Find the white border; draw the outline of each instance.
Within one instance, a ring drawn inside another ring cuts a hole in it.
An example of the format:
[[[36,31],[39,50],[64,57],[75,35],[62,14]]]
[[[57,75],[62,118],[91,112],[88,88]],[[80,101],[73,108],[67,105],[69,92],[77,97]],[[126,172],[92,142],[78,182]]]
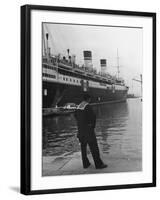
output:
[[[41,190],[63,188],[84,187],[91,186],[118,185],[127,184],[150,183],[152,182],[152,75],[152,18],[148,17],[141,17],[121,16],[97,14],[74,13],[46,11],[39,11],[35,10],[31,12],[31,84],[31,153],[31,190]],[[42,169],[42,165],[41,161],[42,157],[42,125],[41,104],[42,98],[41,94],[42,84],[41,75],[42,71],[41,54],[42,37],[41,24],[43,22],[73,23],[80,24],[91,24],[106,25],[143,27],[143,97],[143,125],[146,125],[142,127],[143,133],[143,172],[125,173],[97,174],[91,175],[82,175],[43,177],[41,175]]]

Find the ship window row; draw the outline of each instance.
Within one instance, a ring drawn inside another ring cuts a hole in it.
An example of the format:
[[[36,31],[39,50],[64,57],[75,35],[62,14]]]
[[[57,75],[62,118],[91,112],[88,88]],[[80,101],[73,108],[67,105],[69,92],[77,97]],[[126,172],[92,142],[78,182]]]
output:
[[[51,74],[43,73],[43,76],[51,78],[54,78],[55,80],[56,76]]]
[[[43,68],[47,69],[56,70],[57,68],[53,66],[45,65],[43,65]]]
[[[76,82],[79,83],[79,80],[77,80],[69,78],[63,77],[64,82],[65,81],[68,81],[76,83]]]
[[[64,75],[66,75],[70,76],[71,75],[78,78],[85,79],[91,81],[89,80],[94,81],[96,81],[94,82],[105,84],[109,83],[110,85],[111,81],[109,80],[96,80],[98,79],[91,76],[87,76],[75,73],[74,72],[65,70],[61,68],[58,69],[59,73],[60,73]]]

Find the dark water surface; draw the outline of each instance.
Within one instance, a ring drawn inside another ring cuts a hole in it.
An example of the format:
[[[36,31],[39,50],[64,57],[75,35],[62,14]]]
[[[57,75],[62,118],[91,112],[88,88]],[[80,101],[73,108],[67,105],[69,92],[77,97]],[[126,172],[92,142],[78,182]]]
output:
[[[142,153],[142,102],[138,99],[128,99],[127,102],[111,104],[99,105],[93,107],[97,117],[96,127],[95,131],[96,131],[97,138],[100,149],[103,153],[109,154],[114,156],[123,155],[129,157],[141,157]],[[76,139],[77,129],[76,122],[73,114],[66,116],[51,117],[43,118],[43,156],[71,155],[76,152],[80,152],[80,147],[77,138]]]

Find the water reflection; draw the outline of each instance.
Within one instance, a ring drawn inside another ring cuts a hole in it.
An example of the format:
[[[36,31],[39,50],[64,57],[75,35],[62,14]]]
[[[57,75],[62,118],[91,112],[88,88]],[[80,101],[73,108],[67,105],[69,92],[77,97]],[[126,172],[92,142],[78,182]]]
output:
[[[102,151],[105,153],[109,153],[110,147],[117,143],[115,142],[119,140],[120,140],[121,136],[126,130],[126,126],[128,118],[127,119],[128,113],[128,104],[126,103],[120,103],[116,104],[108,104],[95,107],[94,109],[97,115],[97,123],[96,130],[97,138],[101,147]],[[112,141],[107,139],[110,135],[113,139]],[[114,144],[112,144],[112,143],[114,139]]]
[[[76,137],[77,129],[75,120],[73,115],[69,115],[71,116],[61,116],[57,117],[45,118],[43,120],[43,154],[46,155],[58,155],[63,154],[67,152],[73,152],[78,151],[79,148],[77,148],[78,142]]]
[[[96,129],[95,129],[98,141],[101,151],[108,154],[119,155],[119,154],[132,156],[141,157],[142,145],[142,135],[141,131],[142,123],[142,114],[141,110],[142,104],[139,99],[131,99],[124,103],[110,104],[94,106],[93,108],[97,116]],[[76,137],[77,131],[76,121],[73,114],[68,116],[64,116],[45,118],[43,120],[43,155],[55,155],[72,154],[76,152],[80,151],[79,143]]]

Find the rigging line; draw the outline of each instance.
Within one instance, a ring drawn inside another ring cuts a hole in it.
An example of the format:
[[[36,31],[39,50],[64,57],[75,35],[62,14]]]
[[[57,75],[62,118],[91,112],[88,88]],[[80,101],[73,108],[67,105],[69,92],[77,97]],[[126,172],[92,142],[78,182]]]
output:
[[[60,36],[61,46],[63,50],[65,55],[67,52],[67,50],[69,46],[68,41],[70,38],[65,38],[66,36],[66,32],[63,30],[65,30],[64,27],[60,26],[58,26],[57,30],[58,32],[59,38]]]
[[[45,41],[45,36],[44,25],[43,23],[42,30],[42,52],[45,56],[46,52],[46,48]]]
[[[51,44],[51,50],[52,52],[55,46],[53,41],[54,41],[51,33],[46,23],[45,25],[46,29],[50,37],[49,36],[49,40]]]
[[[51,36],[51,40],[53,47],[53,48],[57,54],[61,52],[62,56],[64,54],[66,54],[66,50],[67,48],[65,44],[66,44],[66,40],[64,39],[64,35],[61,33],[65,31],[62,31],[60,26],[58,25],[52,25],[52,31],[53,29],[52,33],[47,25],[47,30],[50,34]],[[53,36],[54,34],[54,38]]]

